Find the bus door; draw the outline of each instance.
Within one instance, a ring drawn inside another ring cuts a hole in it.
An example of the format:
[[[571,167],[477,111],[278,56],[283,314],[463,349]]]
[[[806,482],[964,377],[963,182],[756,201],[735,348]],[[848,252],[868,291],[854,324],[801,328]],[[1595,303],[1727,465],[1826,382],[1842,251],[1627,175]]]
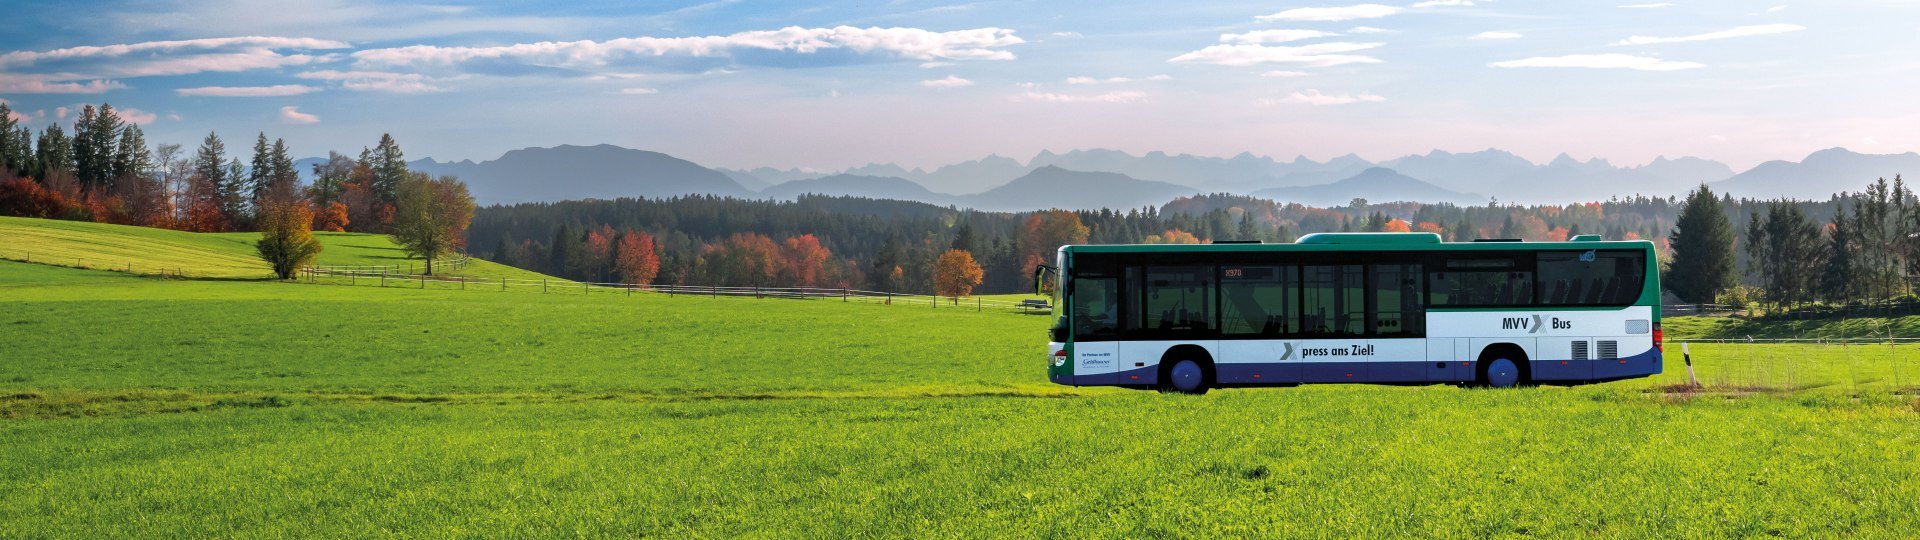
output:
[[[1364,382],[1370,380],[1368,361],[1374,351],[1365,335],[1366,318],[1364,270],[1362,265],[1307,265],[1302,267],[1302,294],[1301,333],[1304,337],[1297,352],[1302,360],[1302,382]]]
[[[1120,335],[1120,314],[1117,276],[1090,273],[1076,273],[1068,290],[1069,302],[1068,314],[1074,339],[1072,350],[1075,385],[1103,385],[1126,384],[1121,378],[1121,372],[1127,371],[1130,364],[1123,364],[1118,339]]]
[[[1302,363],[1298,349],[1301,341],[1292,337],[1299,332],[1299,268],[1293,265],[1249,264],[1222,265],[1220,272],[1220,358],[1216,359],[1217,380],[1223,384],[1278,384],[1299,382]]]

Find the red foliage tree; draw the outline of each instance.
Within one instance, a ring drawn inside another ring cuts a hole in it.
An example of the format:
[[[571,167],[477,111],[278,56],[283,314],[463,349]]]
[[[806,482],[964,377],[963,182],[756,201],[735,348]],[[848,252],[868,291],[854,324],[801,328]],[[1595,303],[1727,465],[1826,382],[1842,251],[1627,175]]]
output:
[[[620,238],[614,248],[615,269],[621,282],[630,285],[648,285],[657,277],[660,267],[660,261],[653,236],[643,232],[627,231]]]
[[[326,204],[325,208],[314,213],[313,229],[321,231],[344,232],[350,223],[348,206],[341,202],[335,201]]]
[[[789,286],[811,287],[819,285],[823,267],[831,257],[830,251],[821,245],[817,237],[811,234],[787,238],[783,246],[779,282]]]
[[[586,267],[590,279],[596,280],[605,279],[612,265],[614,253],[614,233],[610,226],[603,225],[602,229],[590,231],[587,236],[585,243]]]
[[[66,218],[82,211],[78,204],[28,178],[12,178],[0,182],[0,213],[16,216],[43,218]]]
[[[934,269],[934,284],[937,295],[951,297],[957,302],[958,298],[969,295],[972,289],[983,281],[984,273],[968,251],[957,249],[950,249],[941,255],[936,261]]]
[[[1021,233],[1016,243],[1017,252],[1021,254],[1022,268],[1029,268],[1043,264],[1052,264],[1055,252],[1062,245],[1087,243],[1089,229],[1080,221],[1078,213],[1062,210],[1050,210],[1032,214],[1024,221]]]

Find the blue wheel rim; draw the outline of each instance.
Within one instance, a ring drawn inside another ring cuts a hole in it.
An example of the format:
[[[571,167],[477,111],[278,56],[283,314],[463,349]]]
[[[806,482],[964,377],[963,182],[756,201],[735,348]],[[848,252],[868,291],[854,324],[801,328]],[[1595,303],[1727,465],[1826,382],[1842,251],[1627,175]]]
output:
[[[1190,361],[1179,361],[1172,369],[1170,374],[1174,388],[1184,392],[1196,390],[1201,385],[1204,373],[1197,363]]]
[[[1489,386],[1502,388],[1515,386],[1519,379],[1519,372],[1516,364],[1511,360],[1504,358],[1499,358],[1494,360],[1488,365],[1487,380]]]

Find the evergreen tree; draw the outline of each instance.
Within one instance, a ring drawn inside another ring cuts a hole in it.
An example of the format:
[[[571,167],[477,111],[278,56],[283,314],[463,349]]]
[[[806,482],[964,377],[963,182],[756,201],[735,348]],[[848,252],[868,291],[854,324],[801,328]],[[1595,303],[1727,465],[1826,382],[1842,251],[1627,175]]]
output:
[[[253,150],[252,158],[249,163],[247,178],[243,189],[252,205],[259,206],[272,186],[272,158],[269,145],[266,136],[262,131],[257,137]]]
[[[70,174],[74,169],[71,142],[61,127],[56,123],[50,125],[42,131],[37,141],[36,162],[33,176],[45,181],[48,174],[54,171],[63,171]]]
[[[247,167],[236,157],[229,159],[222,174],[227,181],[220,186],[219,195],[223,215],[227,216],[230,224],[243,230],[251,226],[252,219],[248,219],[247,193],[242,189]]]
[[[144,139],[144,135],[139,125],[127,124],[121,131],[112,167],[112,177],[117,181],[151,173],[154,168],[152,155]]]
[[[408,170],[402,153],[396,142],[390,134],[383,134],[378,144],[371,154],[375,176],[372,188],[376,196],[383,202],[391,202],[395,200],[398,186],[407,178]]]
[[[1825,254],[1826,260],[1825,270],[1820,273],[1820,293],[1830,301],[1843,302],[1853,297],[1854,288],[1851,283],[1851,278],[1854,274],[1853,262],[1854,242],[1853,224],[1846,218],[1846,208],[1838,207],[1835,212]]]
[[[205,180],[215,193],[221,192],[230,181],[225,176],[224,164],[226,160],[223,141],[214,133],[210,132],[196,152],[192,162],[192,174]]]
[[[298,180],[298,175],[289,150],[283,139],[276,139],[271,149],[269,179],[270,187],[267,191],[270,196],[277,197],[292,197],[296,191]]]
[[[25,164],[22,158],[26,153],[18,147],[18,142],[14,135],[20,124],[13,117],[13,111],[7,103],[0,101],[0,173],[11,175],[16,175],[24,172]]]
[[[1710,188],[1703,184],[1688,196],[1669,238],[1673,252],[1669,273],[1664,279],[1672,291],[1681,298],[1691,302],[1710,303],[1723,291],[1734,283],[1734,241],[1731,223]]]
[[[580,236],[567,224],[562,224],[556,233],[554,241],[550,249],[547,272],[566,277],[571,266],[579,257],[578,253],[583,250]]]

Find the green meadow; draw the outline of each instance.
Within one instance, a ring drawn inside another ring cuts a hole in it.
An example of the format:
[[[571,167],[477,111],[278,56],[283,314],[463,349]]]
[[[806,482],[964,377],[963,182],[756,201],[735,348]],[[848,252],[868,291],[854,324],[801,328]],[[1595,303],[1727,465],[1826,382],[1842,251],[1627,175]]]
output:
[[[0,260],[0,515],[0,538],[454,536],[881,537],[1503,536],[1612,537],[1836,536],[1905,537],[1920,527],[1920,350],[1882,346],[1699,344],[1691,346],[1704,389],[1689,389],[1675,342],[1721,322],[1669,319],[1668,372],[1653,378],[1584,386],[1502,390],[1338,385],[1225,390],[1198,397],[1045,383],[1045,316],[822,300],[470,291],[293,283],[251,278],[244,235],[154,234],[179,249],[114,252],[180,261],[219,281],[163,278]],[[52,236],[99,231],[24,233],[48,222],[5,220],[0,227],[0,255],[96,253]],[[324,235],[334,265],[393,256],[377,236]],[[518,272],[477,261],[469,270]]]

